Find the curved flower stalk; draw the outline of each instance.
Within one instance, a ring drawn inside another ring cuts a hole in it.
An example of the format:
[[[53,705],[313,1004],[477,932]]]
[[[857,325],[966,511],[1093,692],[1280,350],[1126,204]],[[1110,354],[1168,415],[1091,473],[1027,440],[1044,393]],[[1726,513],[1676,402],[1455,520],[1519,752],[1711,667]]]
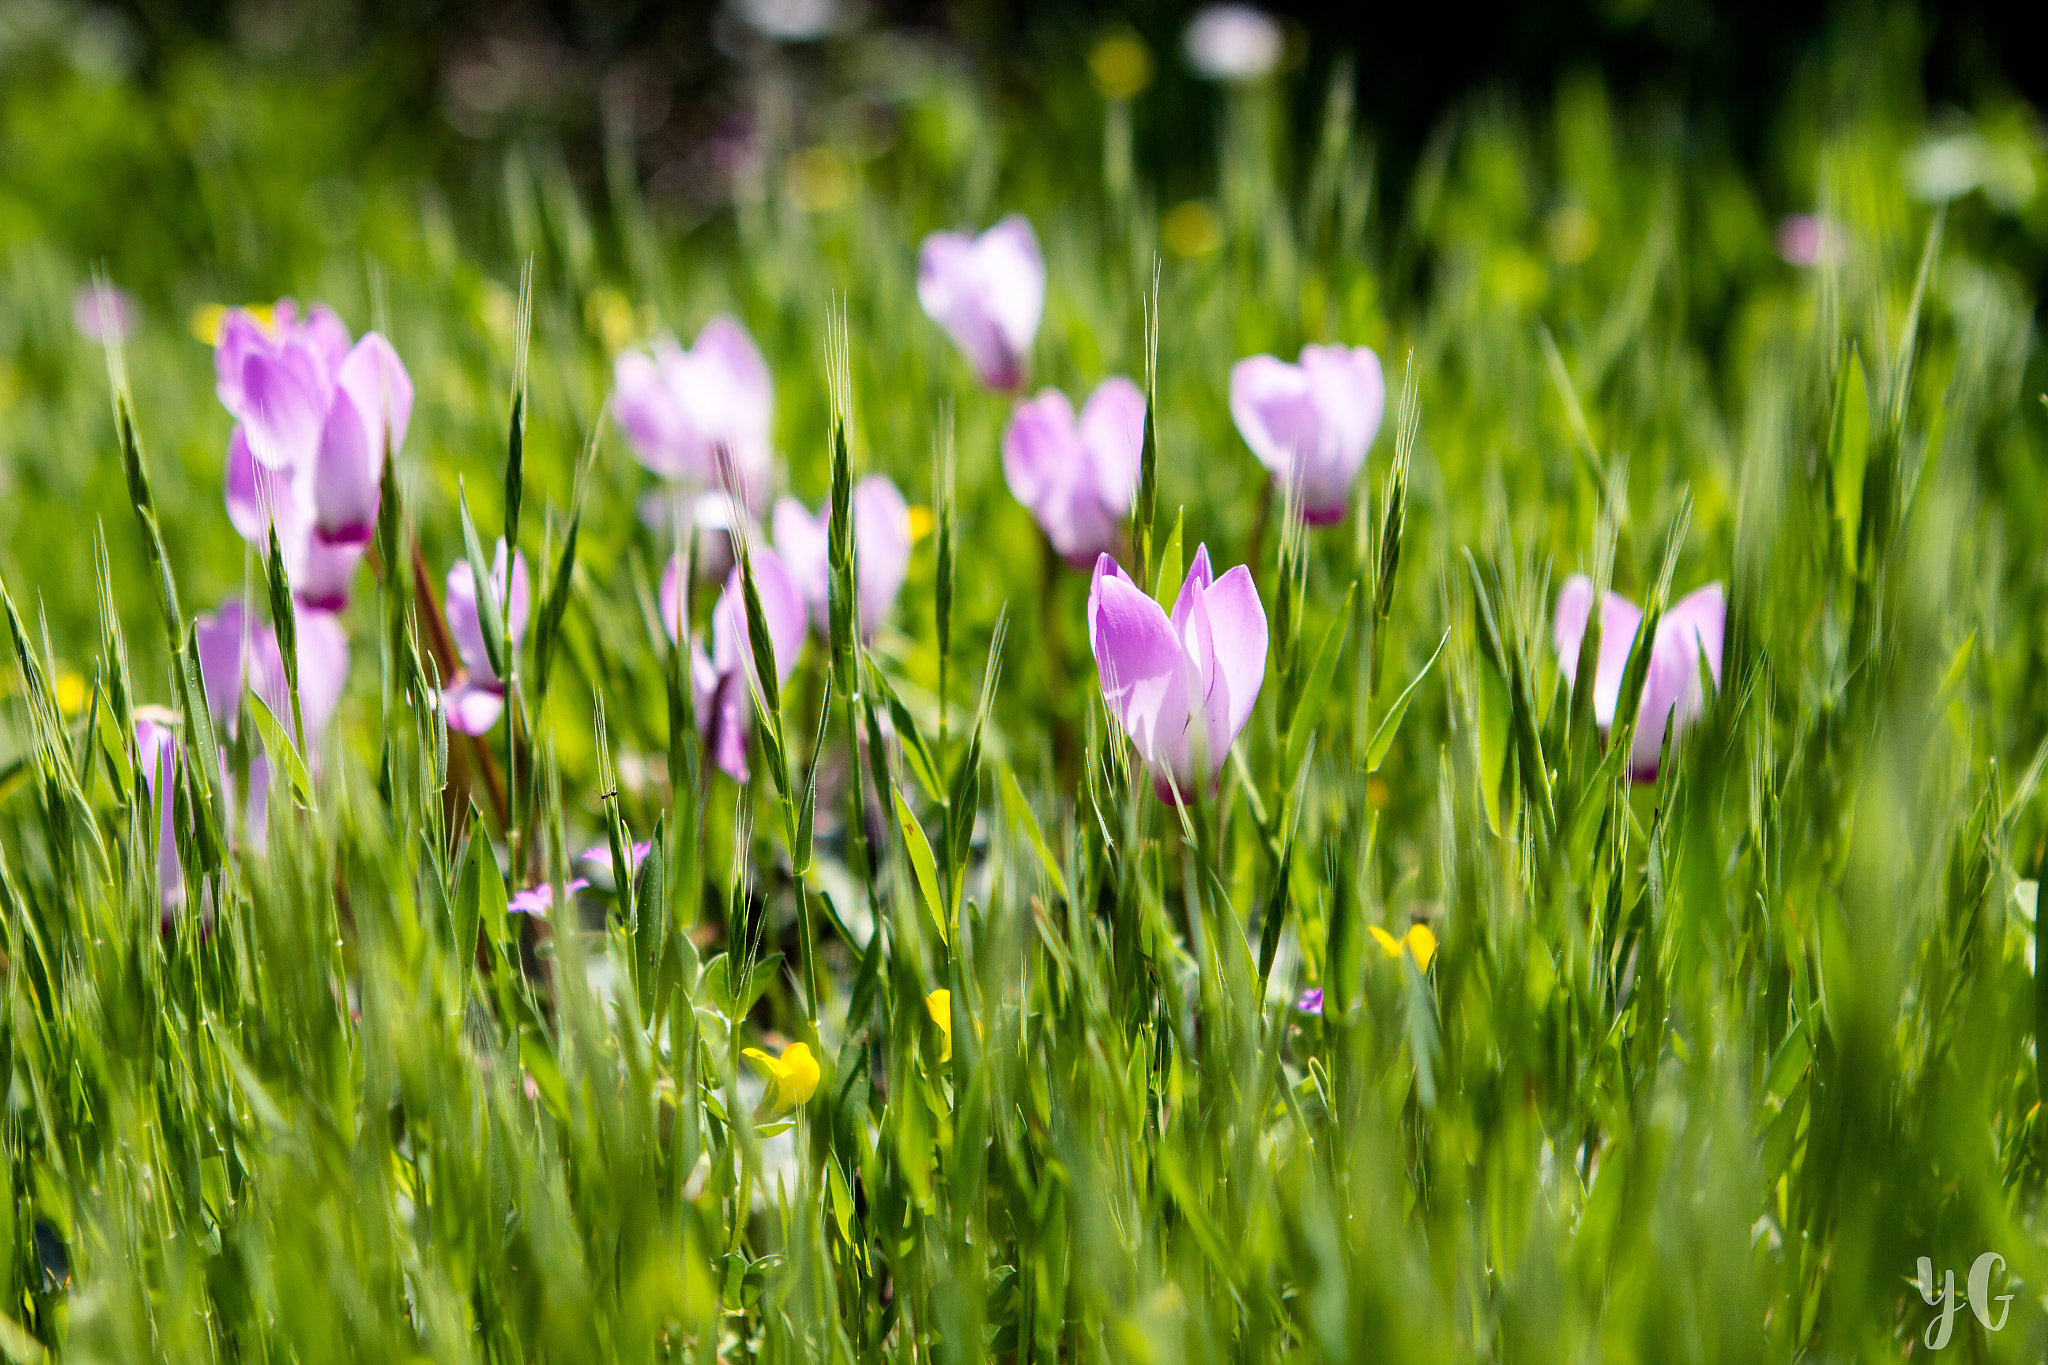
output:
[[[856,553],[858,609],[863,635],[870,635],[889,614],[908,575],[913,542],[910,512],[904,497],[887,476],[873,473],[856,483],[851,492]],[[775,547],[809,607],[812,624],[821,637],[828,633],[830,503],[814,516],[792,497],[778,500],[772,515]]]
[[[1061,391],[1048,387],[1017,409],[1003,435],[1002,456],[1005,479],[1014,497],[1031,512],[1057,553],[1075,568],[1089,568],[1097,555],[1115,551],[1135,496],[1144,437],[1145,397],[1133,380],[1118,375],[1102,382],[1084,404],[1077,423],[1070,400]]]
[[[472,736],[485,735],[495,726],[505,706],[506,684],[491,664],[479,613],[480,609],[473,570],[466,560],[454,564],[446,578],[445,609],[447,623],[463,665],[463,671],[445,690],[449,727]],[[510,619],[505,641],[506,650],[516,653],[526,632],[531,604],[529,577],[523,554],[511,556]],[[487,605],[494,615],[504,612],[507,546],[502,537],[496,543]]]
[[[1694,591],[1664,612],[1654,637],[1640,702],[1629,762],[1630,777],[1637,782],[1655,781],[1667,725],[1679,734],[1704,712],[1705,700],[1699,679],[1699,661],[1703,654],[1716,687],[1720,686],[1726,606],[1722,585],[1716,581]],[[1613,726],[1628,657],[1643,617],[1639,607],[1611,591],[1605,597],[1593,695],[1595,719],[1604,735]],[[1580,650],[1592,606],[1593,584],[1586,575],[1574,575],[1561,588],[1554,617],[1554,645],[1568,685],[1575,687]]]
[[[1213,786],[1229,750],[1251,714],[1264,680],[1269,626],[1249,570],[1242,564],[1215,578],[1205,545],[1198,548],[1170,615],[1130,579],[1108,554],[1098,558],[1088,604],[1089,635],[1106,703],[1152,773],[1155,791],[1164,800],[1191,799],[1198,781]]]
[[[746,751],[753,712],[749,690],[754,673],[740,569],[733,569],[712,612],[710,651],[693,642],[690,665],[697,724],[708,757],[735,782],[745,783],[750,775]],[[752,551],[752,572],[767,627],[779,683],[786,683],[802,652],[808,635],[809,615],[802,592],[781,557],[765,545]],[[687,633],[686,587],[678,557],[671,557],[659,588],[659,608],[670,639],[681,644]]]
[[[722,314],[709,321],[687,351],[670,336],[655,340],[648,351],[626,350],[615,359],[613,411],[641,464],[670,483],[643,507],[643,517],[656,520],[669,516],[671,504],[686,503],[699,523],[711,529],[726,500],[723,491],[729,476],[745,505],[758,514],[768,492],[772,470],[772,382],[767,363],[743,324]]]
[[[231,521],[244,538],[262,545],[274,522],[294,592],[310,605],[333,611],[345,605],[353,571],[374,534],[385,458],[403,445],[415,393],[403,363],[383,336],[371,331],[351,345],[346,329],[332,312],[317,305],[303,321],[288,297],[272,308],[268,325],[247,309],[231,309],[223,318],[215,353],[218,396],[237,422],[228,451],[225,500]]]
[[[1035,233],[1028,219],[1013,213],[974,238],[954,231],[928,234],[920,248],[918,294],[924,312],[944,329],[990,388],[1007,391],[1017,389],[1024,380],[1026,356],[1042,318],[1047,275]]]
[[[293,725],[289,685],[278,640],[270,624],[259,619],[238,600],[229,600],[213,614],[198,616],[193,625],[209,713],[225,735],[237,738],[243,691],[253,692],[289,733]],[[300,610],[296,618],[299,701],[308,768],[318,771],[320,739],[338,708],[349,665],[348,639],[337,617],[328,611]],[[269,761],[260,751],[249,760],[244,834],[250,851],[261,852],[267,840]],[[223,772],[232,802],[234,779],[223,754]]]
[[[1385,403],[1385,382],[1379,359],[1370,348],[1308,345],[1302,349],[1298,363],[1290,364],[1267,354],[1239,360],[1231,371],[1229,406],[1233,420],[1244,440],[1281,487],[1292,494],[1303,522],[1322,526],[1341,520],[1348,508],[1351,489],[1381,424]]]

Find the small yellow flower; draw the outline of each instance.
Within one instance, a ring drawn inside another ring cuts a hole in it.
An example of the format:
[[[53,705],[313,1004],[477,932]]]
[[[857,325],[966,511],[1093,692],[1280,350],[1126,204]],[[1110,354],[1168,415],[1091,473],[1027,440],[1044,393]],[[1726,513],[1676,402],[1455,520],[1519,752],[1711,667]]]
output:
[[[768,1088],[764,1108],[775,1113],[788,1113],[809,1101],[819,1082],[822,1071],[806,1043],[798,1041],[788,1045],[777,1058],[758,1048],[746,1048],[743,1055],[754,1061],[768,1077]]]
[[[931,509],[923,506],[913,506],[908,509],[910,528],[910,538],[913,544],[931,534],[935,526],[935,518]]]
[[[1403,939],[1397,939],[1378,926],[1369,926],[1369,930],[1388,958],[1398,958],[1405,948],[1414,959],[1419,970],[1427,971],[1437,948],[1437,941],[1431,930],[1424,924],[1414,924]]]
[[[1143,42],[1132,33],[1115,33],[1101,39],[1090,52],[1088,60],[1091,76],[1098,91],[1107,99],[1127,100],[1142,92],[1151,82],[1153,71],[1151,54]]]
[[[1209,254],[1222,246],[1224,237],[1222,219],[1210,205],[1200,200],[1188,200],[1176,206],[1165,215],[1160,224],[1161,240],[1172,253],[1185,259]]]
[[[68,669],[59,674],[55,683],[56,700],[64,717],[69,718],[77,716],[84,708],[89,698],[89,688],[82,676]]]
[[[952,1049],[952,1015],[950,990],[940,989],[928,994],[925,1000],[926,1009],[934,1024],[942,1031],[942,1052],[939,1059],[942,1063],[950,1060]]]

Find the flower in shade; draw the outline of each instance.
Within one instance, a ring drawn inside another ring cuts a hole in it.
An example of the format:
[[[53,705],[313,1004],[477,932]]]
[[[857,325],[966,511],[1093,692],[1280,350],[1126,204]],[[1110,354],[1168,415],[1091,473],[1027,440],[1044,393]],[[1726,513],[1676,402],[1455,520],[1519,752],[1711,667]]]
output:
[[[1263,10],[1240,2],[1208,5],[1191,20],[1184,34],[1184,49],[1193,70],[1207,79],[1236,83],[1250,83],[1264,79],[1276,69],[1284,52],[1284,38],[1278,22]]]
[[[655,474],[691,490],[722,489],[730,478],[748,505],[757,509],[767,493],[771,469],[772,385],[767,363],[743,324],[723,314],[710,320],[687,351],[670,336],[655,340],[648,351],[626,350],[615,359],[613,410],[640,462]]]
[[[136,720],[137,752],[149,800],[160,803],[157,856],[160,926],[167,933],[177,911],[183,906],[186,894],[175,828],[175,783],[180,753],[175,735],[169,727],[147,719]]]
[[[259,619],[238,600],[228,600],[212,615],[201,615],[193,621],[200,669],[210,715],[230,739],[238,737],[243,692],[247,691],[262,701],[288,735],[293,729],[290,690],[279,643],[271,624]],[[350,662],[347,637],[337,617],[329,612],[301,608],[296,614],[298,692],[308,765],[318,771],[319,742],[338,707]],[[245,816],[247,845],[259,853],[266,843],[269,761],[259,752],[249,761]],[[225,753],[222,766],[233,800],[233,774],[227,770]]]
[[[1323,1009],[1323,989],[1319,987],[1312,987],[1303,991],[1293,1007],[1298,1011],[1319,1015]]]
[[[132,333],[139,314],[139,308],[132,295],[110,284],[89,284],[78,289],[73,297],[72,314],[75,327],[85,337],[94,342],[123,341]]]
[[[871,474],[855,484],[851,492],[856,558],[858,613],[863,634],[870,634],[890,612],[907,576],[913,542],[910,509],[898,489],[885,475]],[[775,547],[810,608],[812,623],[822,636],[829,630],[829,503],[814,517],[795,498],[782,498],[772,512]]]
[[[474,573],[466,560],[456,563],[447,574],[445,608],[448,627],[462,661],[462,672],[444,693],[450,727],[468,735],[483,735],[494,727],[505,706],[505,683],[492,666],[485,643]],[[530,609],[529,577],[523,554],[512,555],[509,631],[504,632],[505,649],[516,652],[526,631]],[[497,619],[504,622],[507,546],[501,537],[496,544],[487,605]]]
[[[950,1061],[952,1050],[953,1022],[950,990],[942,988],[929,993],[925,1000],[927,1013],[934,1025],[940,1030],[942,1042],[940,1062]]]
[[[1026,355],[1041,321],[1047,277],[1037,238],[1027,218],[1012,213],[976,237],[956,232],[937,232],[926,237],[920,250],[918,293],[923,310],[946,331],[990,388],[1013,390],[1023,381]]]
[[[1630,776],[1641,783],[1656,780],[1667,724],[1677,734],[1703,714],[1705,702],[1698,666],[1703,655],[1716,688],[1720,685],[1726,605],[1722,586],[1716,581],[1691,593],[1664,612],[1652,642],[1629,761]],[[1628,658],[1642,620],[1641,610],[1611,591],[1605,597],[1593,695],[1594,716],[1603,734],[1613,726]],[[1558,599],[1554,622],[1554,643],[1567,683],[1575,687],[1579,656],[1592,605],[1593,583],[1584,575],[1575,575],[1564,584]]]
[[[1348,507],[1350,491],[1381,423],[1385,401],[1385,384],[1379,358],[1367,347],[1305,345],[1295,365],[1265,354],[1240,360],[1231,371],[1229,407],[1238,431],[1259,460],[1293,496],[1303,520],[1315,526],[1340,521]]]
[[[1114,551],[1134,499],[1144,435],[1145,398],[1134,382],[1120,375],[1103,381],[1083,405],[1078,422],[1066,394],[1048,387],[1017,409],[1003,435],[1002,458],[1006,482],[1016,499],[1031,511],[1056,551],[1073,566],[1086,569],[1097,555]]]
[[[231,437],[226,470],[226,502],[231,521],[244,538],[263,546],[274,524],[294,591],[309,603],[332,611],[345,604],[349,579],[375,531],[385,458],[403,444],[415,394],[404,366],[385,338],[373,331],[351,344],[346,328],[332,312],[318,305],[301,321],[294,302],[283,298],[272,310],[267,324],[246,308],[224,314],[215,351],[218,396],[238,422]]]
[[[1199,547],[1169,615],[1106,554],[1098,558],[1088,602],[1089,635],[1106,702],[1153,776],[1155,791],[1165,800],[1192,797],[1198,779],[1212,785],[1232,744],[1248,720],[1263,683],[1269,628],[1250,572],[1242,564],[1215,578],[1205,545]]]
[[[1774,236],[1777,253],[1785,263],[1801,267],[1838,266],[1847,256],[1846,234],[1838,223],[1818,214],[1790,214],[1778,222]]]
[[[1427,970],[1437,949],[1437,938],[1426,925],[1418,923],[1411,926],[1404,936],[1397,938],[1378,926],[1368,926],[1370,933],[1388,958],[1399,958],[1404,951],[1408,953],[1422,972]]]
[[[524,914],[545,919],[553,907],[554,893],[552,884],[544,882],[514,892],[508,899],[507,907],[510,912]],[[587,879],[577,878],[569,881],[565,888],[568,897],[572,898],[579,892],[590,885]]]
[[[697,723],[707,755],[736,782],[747,782],[750,773],[745,750],[752,717],[750,690],[755,675],[740,569],[733,569],[712,612],[710,651],[697,642],[691,647],[691,675]],[[801,655],[808,633],[809,614],[802,593],[780,555],[765,546],[751,551],[751,563],[779,683],[785,683]],[[682,642],[687,626],[684,582],[679,559],[672,556],[659,588],[659,610],[671,640]]]
[[[788,1044],[778,1058],[758,1048],[746,1048],[743,1055],[755,1062],[767,1079],[767,1090],[762,1106],[764,1114],[786,1114],[807,1103],[815,1091],[821,1076],[820,1067],[806,1043],[799,1041]]]

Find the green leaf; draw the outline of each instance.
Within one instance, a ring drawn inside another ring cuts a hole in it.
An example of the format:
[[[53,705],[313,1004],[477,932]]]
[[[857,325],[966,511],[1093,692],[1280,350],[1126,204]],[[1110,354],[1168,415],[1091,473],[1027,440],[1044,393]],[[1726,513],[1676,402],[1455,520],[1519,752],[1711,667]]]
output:
[[[1861,529],[1865,476],[1869,457],[1871,428],[1867,382],[1859,354],[1852,344],[1848,351],[1837,392],[1831,441],[1830,467],[1836,517],[1841,534],[1845,566],[1853,573],[1856,569]]]
[[[452,910],[458,960],[467,964],[474,953],[479,928],[483,928],[492,943],[503,943],[507,925],[507,895],[494,850],[473,800],[471,806],[471,835]]]
[[[951,941],[943,917],[936,863],[929,843],[918,821],[899,791],[892,784],[891,792],[897,817],[910,858],[916,883],[928,914],[942,941]]]
[[[1005,807],[1013,823],[1022,829],[1035,851],[1056,893],[1064,900],[1072,899],[1063,873],[1047,842],[1040,823],[1029,805],[1013,772],[1005,765],[1001,772],[1001,788]]]
[[[256,727],[271,758],[288,776],[295,803],[302,809],[311,809],[313,805],[309,773],[301,755],[279,718],[275,716],[266,703],[252,688],[248,692]]]
[[[1183,533],[1185,508],[1177,510],[1175,525],[1158,557],[1153,598],[1164,608],[1170,612],[1181,584],[1183,569]]]
[[[1450,632],[1446,630],[1436,649],[1415,677],[1396,699],[1375,730],[1367,751],[1367,772],[1377,772],[1389,750],[1407,710],[1415,694],[1428,675],[1447,644]]]
[[[1349,630],[1352,600],[1358,588],[1355,579],[1349,588],[1337,614],[1326,631],[1306,684],[1298,697],[1287,733],[1281,776],[1291,785],[1307,750],[1309,739],[1323,710]]]
[[[943,801],[947,794],[931,751],[907,708],[879,669],[870,669],[870,677],[886,702],[905,762],[932,801]]]

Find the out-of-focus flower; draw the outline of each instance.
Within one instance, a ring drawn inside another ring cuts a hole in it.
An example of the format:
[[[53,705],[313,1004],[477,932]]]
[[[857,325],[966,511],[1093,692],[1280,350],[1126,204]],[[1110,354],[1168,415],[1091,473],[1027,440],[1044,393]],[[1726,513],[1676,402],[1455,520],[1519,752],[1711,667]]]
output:
[[[1427,971],[1437,948],[1437,941],[1432,931],[1425,925],[1417,923],[1411,926],[1404,937],[1397,938],[1378,926],[1369,926],[1369,931],[1388,958],[1399,958],[1405,950],[1412,958],[1420,971]]]
[[[317,305],[302,322],[291,299],[281,299],[266,324],[250,309],[230,309],[222,319],[215,355],[218,395],[238,423],[230,441],[226,474],[226,502],[231,521],[244,538],[263,546],[274,523],[294,592],[308,603],[328,611],[345,606],[349,579],[375,531],[385,457],[403,444],[414,399],[413,384],[395,352],[382,336],[372,331],[353,344],[335,314]]]
[[[785,164],[785,185],[791,201],[804,212],[824,212],[844,206],[852,195],[853,178],[844,158],[831,148],[819,146],[799,150],[791,154]]]
[[[1981,189],[1992,206],[2008,214],[2023,211],[2032,201],[2038,188],[2033,137],[1995,139],[1973,127],[1927,136],[1903,155],[1902,170],[1909,191],[1915,199],[1929,203],[1947,202]]]
[[[951,997],[950,990],[942,988],[929,993],[925,1000],[926,1010],[932,1022],[941,1032],[942,1048],[939,1060],[942,1064],[951,1060],[953,1031]]]
[[[747,330],[736,320],[723,314],[709,321],[686,351],[671,337],[656,338],[648,351],[626,350],[615,360],[613,411],[642,464],[656,474],[695,490],[722,489],[730,476],[746,505],[757,510],[768,490],[771,467],[772,382],[767,364]]]
[[[1249,447],[1283,488],[1292,492],[1301,519],[1314,526],[1340,521],[1348,508],[1351,489],[1381,424],[1386,395],[1380,360],[1370,348],[1307,345],[1294,365],[1265,354],[1241,360],[1232,368],[1229,405],[1236,426]]]
[[[505,706],[505,683],[492,666],[485,643],[473,570],[467,560],[456,563],[447,574],[445,608],[449,630],[462,660],[463,672],[445,691],[449,727],[473,736],[485,734],[495,725]],[[509,629],[503,642],[507,651],[516,652],[525,634],[531,605],[528,573],[523,554],[512,555]],[[495,548],[487,606],[502,622],[506,606],[506,542],[500,537]]]
[[[77,716],[84,708],[91,695],[91,689],[81,674],[67,668],[58,673],[54,681],[54,692],[60,713],[67,719]]]
[[[508,898],[507,907],[510,912],[530,915],[539,918],[546,918],[554,905],[554,891],[551,883],[543,882],[522,889],[514,893]],[[590,884],[586,878],[575,878],[567,882],[565,888],[567,896],[571,899]]]
[[[1264,680],[1269,628],[1249,570],[1241,565],[1215,578],[1205,545],[1199,547],[1169,615],[1106,554],[1098,558],[1088,604],[1089,635],[1106,702],[1152,774],[1156,793],[1164,800],[1193,798],[1198,780],[1212,786],[1233,743],[1249,718]]]
[[[578,855],[579,860],[607,871],[611,869],[611,850],[609,844],[598,844],[585,849]],[[651,850],[651,841],[638,841],[630,844],[627,851],[628,875],[636,874]],[[581,882],[578,887],[589,883]]]
[[[1847,235],[1838,223],[1816,214],[1791,214],[1779,220],[1774,236],[1777,253],[1785,263],[1804,268],[1824,267],[1842,264],[1847,254]]]
[[[1600,224],[1594,214],[1583,205],[1567,204],[1556,208],[1545,218],[1545,237],[1552,257],[1563,265],[1577,265],[1590,258],[1598,247],[1600,236]]]
[[[1323,987],[1312,987],[1303,991],[1293,1007],[1298,1011],[1313,1014],[1321,1014],[1324,1002]]]
[[[1008,391],[1023,383],[1026,357],[1042,317],[1046,285],[1045,267],[1036,236],[1027,218],[1012,213],[976,237],[956,232],[936,232],[926,237],[920,251],[918,293],[923,310],[945,330],[990,388]]]
[[[1179,203],[1165,215],[1160,226],[1161,240],[1168,250],[1181,258],[1194,258],[1212,253],[1221,247],[1224,235],[1222,219],[1207,201],[1196,199]]]
[[[179,758],[177,739],[170,728],[147,719],[136,720],[136,744],[147,795],[152,802],[160,802],[157,856],[161,929],[168,932],[176,912],[183,906],[186,894],[175,830],[175,783]]]
[[[1704,712],[1705,701],[1699,678],[1699,662],[1703,654],[1716,688],[1720,685],[1726,606],[1722,585],[1716,581],[1693,592],[1665,611],[1653,640],[1629,761],[1630,777],[1639,782],[1655,781],[1667,726],[1680,733]],[[1604,734],[1613,726],[1629,652],[1641,625],[1642,611],[1614,592],[1605,597],[1593,695],[1595,719]],[[1593,585],[1586,575],[1574,575],[1560,590],[1554,621],[1554,645],[1567,683],[1575,688],[1580,649],[1592,607]]]
[[[712,612],[710,651],[692,644],[691,673],[697,723],[708,757],[735,781],[744,783],[751,776],[745,749],[752,718],[750,687],[755,676],[740,568],[733,569]],[[804,597],[779,554],[764,546],[752,549],[751,563],[779,683],[786,682],[800,657],[808,634],[809,616]],[[683,570],[677,558],[671,557],[659,588],[659,609],[671,639],[681,643],[687,622]]]
[[[767,1078],[768,1086],[763,1103],[764,1112],[771,1114],[786,1114],[808,1102],[815,1091],[821,1076],[820,1067],[806,1043],[798,1041],[789,1044],[778,1057],[757,1048],[746,1048],[743,1055],[755,1062]]]
[[[123,341],[132,333],[141,312],[132,295],[117,287],[105,284],[90,284],[82,287],[74,293],[72,311],[75,328],[92,342]]]
[[[1119,375],[1103,381],[1085,403],[1077,423],[1071,403],[1061,391],[1049,387],[1017,409],[1003,435],[1002,458],[1006,482],[1016,499],[1031,511],[1056,551],[1076,568],[1089,568],[1097,555],[1114,551],[1134,498],[1143,441],[1146,400],[1134,382]]]
[[[1284,53],[1284,35],[1278,22],[1264,11],[1248,4],[1226,3],[1207,6],[1192,18],[1184,34],[1184,49],[1191,67],[1204,78],[1231,83],[1252,83],[1265,79],[1275,71]]]
[[[1087,58],[1095,89],[1109,100],[1127,100],[1133,98],[1149,86],[1154,71],[1150,51],[1136,35],[1129,32],[1117,32],[1104,37],[1095,44]]]
[[[910,509],[894,483],[884,474],[871,474],[856,483],[851,492],[855,546],[859,619],[863,635],[871,635],[892,609],[908,573],[913,542]],[[829,630],[829,503],[814,517],[795,498],[782,498],[773,509],[774,545],[810,608],[812,622],[821,637]]]
[[[840,0],[737,0],[736,8],[743,21],[765,36],[783,42],[793,43],[810,41],[827,36],[843,25],[845,18]]]

